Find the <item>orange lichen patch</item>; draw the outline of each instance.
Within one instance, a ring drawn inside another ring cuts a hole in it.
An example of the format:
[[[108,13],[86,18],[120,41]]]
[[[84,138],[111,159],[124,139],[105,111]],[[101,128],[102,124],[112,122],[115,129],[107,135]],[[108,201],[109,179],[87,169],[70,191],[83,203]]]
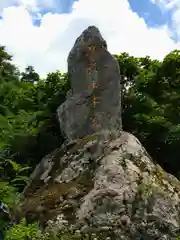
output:
[[[96,62],[94,60],[90,62],[87,68],[88,73],[89,72],[93,71],[97,71],[96,66]]]
[[[99,85],[94,82],[87,87],[90,88],[94,89],[99,87]]]
[[[88,48],[88,52],[87,50],[86,56],[88,56],[94,53],[96,49],[95,45],[89,45]]]
[[[95,107],[98,102],[99,104],[99,101],[97,101],[97,97],[95,96],[93,96],[92,99],[92,103],[94,107]]]

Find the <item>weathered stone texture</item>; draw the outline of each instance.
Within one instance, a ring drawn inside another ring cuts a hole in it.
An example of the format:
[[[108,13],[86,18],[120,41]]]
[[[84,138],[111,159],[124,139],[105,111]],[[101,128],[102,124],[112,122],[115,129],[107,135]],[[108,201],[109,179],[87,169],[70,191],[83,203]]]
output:
[[[103,129],[121,129],[121,118],[120,73],[119,65],[115,59],[107,50],[107,46],[99,31],[96,27],[92,26],[85,30],[76,41],[74,46],[70,52],[68,59],[68,71],[72,88],[71,93],[67,95],[67,100],[57,109],[61,129],[65,134],[69,140],[83,137],[89,134],[92,134]]]
[[[147,240],[160,239],[175,240],[180,234],[180,183],[176,178],[167,173],[150,159],[146,151],[137,139],[132,135],[125,132],[120,132],[114,137],[104,133],[101,139],[97,136],[87,136],[83,139],[76,141],[64,151],[61,149],[64,154],[60,158],[56,153],[53,159],[52,168],[49,172],[47,181],[42,180],[38,188],[32,194],[32,189],[39,184],[38,180],[34,181],[28,188],[26,192],[27,196],[22,202],[21,207],[23,214],[40,219],[40,210],[42,215],[41,220],[53,219],[52,227],[55,228],[56,220],[60,214],[71,224],[82,232],[95,233],[97,232],[110,235],[111,239],[140,240],[138,239]],[[44,168],[44,173],[48,172]],[[61,221],[57,226],[61,226]]]

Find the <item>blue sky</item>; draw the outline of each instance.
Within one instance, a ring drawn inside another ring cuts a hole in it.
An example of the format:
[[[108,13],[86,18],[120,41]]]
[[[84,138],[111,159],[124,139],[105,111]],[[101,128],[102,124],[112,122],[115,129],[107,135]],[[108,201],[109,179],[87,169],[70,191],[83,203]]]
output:
[[[172,30],[172,19],[173,11],[172,13],[171,9],[167,10],[161,8],[160,5],[153,3],[153,1],[151,0],[144,0],[140,1],[136,0],[128,0],[132,10],[138,14],[138,15],[144,19],[148,27],[156,27],[164,25],[167,25],[172,32],[171,31],[171,35],[172,39],[177,40],[178,40],[176,32]]]
[[[123,52],[127,52],[132,55],[142,57],[148,55],[152,58],[161,60],[172,50],[180,48],[180,0],[85,0],[0,0],[0,45],[5,45],[7,49],[14,57],[15,64],[22,70],[28,65],[33,65],[38,73],[44,76],[47,73],[59,69],[62,71],[67,71],[67,64],[66,60],[69,52],[74,43],[75,39],[79,36],[84,29],[90,25],[96,25],[100,30],[107,42],[109,51],[116,54]]]
[[[59,7],[51,11],[58,13],[56,12],[59,12],[67,13],[71,12],[72,7],[73,3],[77,0],[62,0],[57,4],[58,6]]]
[[[148,25],[149,26],[155,26],[162,25],[170,22],[170,14],[166,12],[167,13],[163,13],[157,5],[152,3],[152,1],[150,0],[129,0],[130,5],[133,11],[138,13],[138,15],[144,19]]]

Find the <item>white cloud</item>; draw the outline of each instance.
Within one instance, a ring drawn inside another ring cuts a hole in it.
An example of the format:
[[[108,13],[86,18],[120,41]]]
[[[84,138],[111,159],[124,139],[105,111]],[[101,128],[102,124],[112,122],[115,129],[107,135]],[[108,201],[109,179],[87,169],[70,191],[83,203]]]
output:
[[[173,31],[175,31],[175,35],[176,33],[179,38],[180,36],[180,0],[151,0],[153,3],[159,5],[162,11],[170,11],[172,16],[171,18],[172,22]]]
[[[37,9],[37,0],[21,0],[26,4],[19,7],[8,7],[3,10],[3,18],[0,22],[0,44],[7,46],[8,51],[14,55],[14,60],[21,70],[27,65],[33,65],[36,71],[43,75],[51,71],[55,71],[57,68],[66,72],[66,61],[68,54],[76,39],[84,29],[90,25],[96,25],[100,30],[107,42],[110,52],[118,54],[125,51],[135,56],[143,56],[148,55],[154,58],[162,59],[168,53],[172,50],[180,47],[179,43],[175,43],[168,34],[168,29],[166,26],[159,28],[148,28],[143,19],[131,10],[127,0],[90,0],[80,0],[74,3],[71,14],[57,14],[47,13],[41,17],[41,25],[37,27],[33,25],[32,16],[27,7],[29,1],[29,6]]]

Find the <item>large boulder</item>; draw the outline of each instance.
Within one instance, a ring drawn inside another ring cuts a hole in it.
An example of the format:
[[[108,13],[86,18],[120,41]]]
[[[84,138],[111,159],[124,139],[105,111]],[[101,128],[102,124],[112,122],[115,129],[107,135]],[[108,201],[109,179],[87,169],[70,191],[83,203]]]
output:
[[[71,85],[71,89],[67,96],[67,100],[59,107],[57,111],[61,129],[69,141],[86,136],[86,135],[95,133],[104,129],[117,129],[121,130],[121,110],[120,71],[118,63],[115,59],[107,50],[107,46],[99,31],[96,27],[91,26],[84,31],[76,41],[72,49],[69,54],[68,61],[68,71]]]
[[[180,234],[180,182],[174,177],[166,172],[152,160],[137,138],[130,134],[121,130],[120,87],[120,76],[118,64],[107,50],[106,44],[97,28],[89,26],[77,40],[69,55],[68,66],[72,89],[67,95],[67,100],[57,109],[61,128],[67,137],[67,141],[58,149],[48,155],[39,163],[31,177],[29,183],[22,194],[18,208],[14,210],[18,219],[26,217],[28,221],[39,220],[42,225],[50,225],[52,234],[64,230],[64,222],[66,229],[78,230],[80,234],[100,234],[102,239],[102,235],[111,239],[138,240],[175,240]],[[81,239],[92,239],[81,236]],[[86,70],[90,65],[90,70]],[[70,239],[66,237],[61,239]]]
[[[44,168],[44,174],[45,178],[40,178],[29,185],[25,195],[21,198],[21,214],[30,218],[39,219],[46,222],[51,221],[51,226],[55,228],[62,226],[62,219],[67,221],[69,225],[72,225],[82,233],[92,233],[103,234],[111,237],[111,239],[143,240],[164,239],[175,240],[180,233],[180,184],[177,179],[163,170],[160,166],[153,162],[146,151],[137,138],[130,134],[125,132],[104,132],[100,135],[92,135],[76,141],[72,144],[63,147],[54,153],[51,169],[48,173]]]

